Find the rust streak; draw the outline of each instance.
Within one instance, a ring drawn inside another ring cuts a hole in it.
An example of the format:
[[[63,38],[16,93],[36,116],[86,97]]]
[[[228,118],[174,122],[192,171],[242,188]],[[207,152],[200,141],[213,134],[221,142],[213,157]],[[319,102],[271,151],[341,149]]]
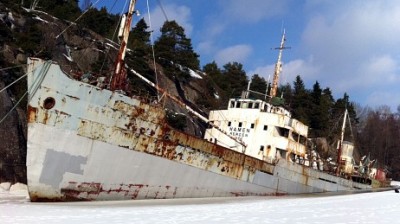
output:
[[[80,98],[73,96],[69,95],[65,95],[68,97],[74,100],[80,100]]]
[[[37,114],[36,116],[37,112],[37,108],[32,107],[28,105],[28,123],[34,123],[36,120]]]

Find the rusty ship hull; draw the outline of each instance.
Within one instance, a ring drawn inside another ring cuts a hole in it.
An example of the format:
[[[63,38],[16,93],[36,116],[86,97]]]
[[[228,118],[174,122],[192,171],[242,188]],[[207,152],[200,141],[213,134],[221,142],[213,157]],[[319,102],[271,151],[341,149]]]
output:
[[[59,65],[38,59],[30,59],[28,69],[28,87],[29,91],[28,110],[28,136],[27,167],[28,189],[31,201],[114,200],[214,197],[276,195],[327,192],[367,190],[371,189],[371,185],[358,183],[280,159],[270,163],[172,129],[165,122],[164,108],[140,98],[131,97],[72,79],[62,72]]]

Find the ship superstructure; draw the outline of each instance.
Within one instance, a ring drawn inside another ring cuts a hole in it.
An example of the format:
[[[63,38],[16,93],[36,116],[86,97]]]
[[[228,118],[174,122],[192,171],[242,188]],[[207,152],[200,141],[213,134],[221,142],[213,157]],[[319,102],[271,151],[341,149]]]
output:
[[[303,161],[306,153],[306,147],[308,127],[301,122],[291,117],[291,113],[286,108],[281,105],[274,105],[271,100],[276,98],[279,77],[282,70],[282,52],[285,48],[285,32],[283,32],[282,38],[280,43],[278,58],[275,67],[272,86],[270,90],[270,94],[264,96],[265,100],[248,98],[251,92],[251,82],[249,82],[247,90],[242,93],[242,97],[230,99],[226,110],[215,110],[210,112],[209,119],[212,123],[224,130],[227,134],[244,142],[245,146],[238,144],[231,138],[213,127],[207,129],[204,138],[210,141],[220,145],[262,160],[271,162],[277,159],[284,158],[291,161],[298,159]],[[265,94],[257,93],[263,95]]]
[[[211,128],[206,131],[204,138],[210,141],[220,145],[259,159],[271,162],[276,159],[283,158],[294,161],[294,157],[304,157],[306,152],[306,145],[308,131],[308,127],[291,116],[290,112],[281,106],[274,106],[270,103],[257,99],[250,99],[242,98],[240,99],[230,99],[227,110],[215,110],[210,112],[209,120],[232,136],[241,140],[245,143],[246,147],[238,144],[215,128]]]

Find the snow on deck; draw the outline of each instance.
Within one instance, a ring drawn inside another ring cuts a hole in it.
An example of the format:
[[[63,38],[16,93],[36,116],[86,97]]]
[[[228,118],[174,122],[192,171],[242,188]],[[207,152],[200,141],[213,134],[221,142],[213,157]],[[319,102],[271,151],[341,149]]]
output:
[[[370,193],[330,196],[320,194],[297,196],[273,197],[212,198],[206,199],[183,199],[161,200],[128,201],[86,202],[62,203],[30,203],[27,197],[26,188],[20,187],[8,190],[0,188],[0,219],[2,224],[33,223],[189,223],[193,224],[198,223],[308,223],[398,223],[400,216],[400,194],[390,191],[375,193]]]

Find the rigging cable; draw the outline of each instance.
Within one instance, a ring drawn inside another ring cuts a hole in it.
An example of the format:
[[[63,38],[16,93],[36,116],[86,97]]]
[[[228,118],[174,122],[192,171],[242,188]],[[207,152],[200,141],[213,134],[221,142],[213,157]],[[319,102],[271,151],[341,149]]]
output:
[[[151,46],[152,52],[153,61],[155,76],[156,81],[156,85],[158,85],[158,79],[157,68],[155,58],[155,53],[153,41],[153,33],[151,19],[150,11],[149,6],[149,1],[147,0],[148,20],[149,19],[150,37]],[[157,93],[157,100],[160,101],[162,97],[160,98],[159,94],[158,89],[156,89]]]
[[[82,18],[81,17],[85,14],[97,4],[100,0],[97,0],[97,1],[85,10],[73,23],[69,23],[71,24],[65,28],[62,32],[55,37],[55,39],[58,39],[60,36],[61,35],[68,29],[73,25],[75,25],[78,20]]]
[[[26,95],[27,95],[28,92],[26,91],[23,95],[8,113],[0,120],[0,125],[11,113],[11,111],[12,113],[15,109]]]
[[[17,82],[23,78],[27,76],[27,74],[25,74],[23,75],[14,81],[13,82],[2,89],[0,90],[0,94],[2,92]]]
[[[165,11],[163,6],[160,0],[157,0],[157,1],[159,4],[162,12],[167,22],[168,21],[169,21],[168,17],[167,16],[166,11]]]
[[[123,16],[123,12],[125,11],[127,5],[127,1],[129,0],[125,0],[125,3],[120,15],[118,22],[118,24],[115,29],[112,37],[111,40],[113,42],[120,24]],[[106,62],[106,57],[104,57],[102,65],[100,69],[100,73],[102,73],[104,67]],[[105,55],[108,55],[110,50],[110,46],[109,48],[107,48]],[[115,0],[113,5],[111,9],[109,10],[112,10],[116,4],[116,2],[119,0]],[[110,81],[111,83],[111,78]]]
[[[0,124],[12,113],[25,97],[28,93],[29,89],[31,90],[32,97],[37,90],[42,82],[43,82],[45,75],[48,71],[52,63],[52,61],[49,61],[44,63],[39,73],[39,77],[34,82],[30,88],[28,87],[28,91],[25,92],[11,109],[0,121]],[[0,93],[23,78],[27,76],[29,72],[28,72],[7,86],[0,90]],[[32,98],[28,98],[28,102],[30,102]],[[38,67],[36,67],[32,70],[34,70]],[[21,66],[25,66],[26,65],[21,65]],[[15,67],[19,67],[19,66],[15,66]],[[13,68],[15,68],[14,67],[10,67]]]
[[[26,95],[27,95],[28,92],[26,91],[23,95],[8,113],[0,120],[0,125],[11,113],[11,112],[15,110],[15,109]],[[12,82],[12,83],[6,86],[0,90],[0,93],[7,89],[14,84],[19,81],[23,78],[27,76],[28,73],[26,73],[20,77]],[[20,66],[16,66],[7,68],[0,69],[0,71],[11,69],[19,67],[25,66],[27,65],[18,65]]]
[[[2,92],[17,82],[23,78],[27,76],[27,74],[24,74],[24,75],[13,81],[13,82],[2,89],[1,88],[0,93]],[[11,69],[25,66],[27,65],[19,65],[17,66],[5,68],[0,69],[0,71],[8,70]]]

